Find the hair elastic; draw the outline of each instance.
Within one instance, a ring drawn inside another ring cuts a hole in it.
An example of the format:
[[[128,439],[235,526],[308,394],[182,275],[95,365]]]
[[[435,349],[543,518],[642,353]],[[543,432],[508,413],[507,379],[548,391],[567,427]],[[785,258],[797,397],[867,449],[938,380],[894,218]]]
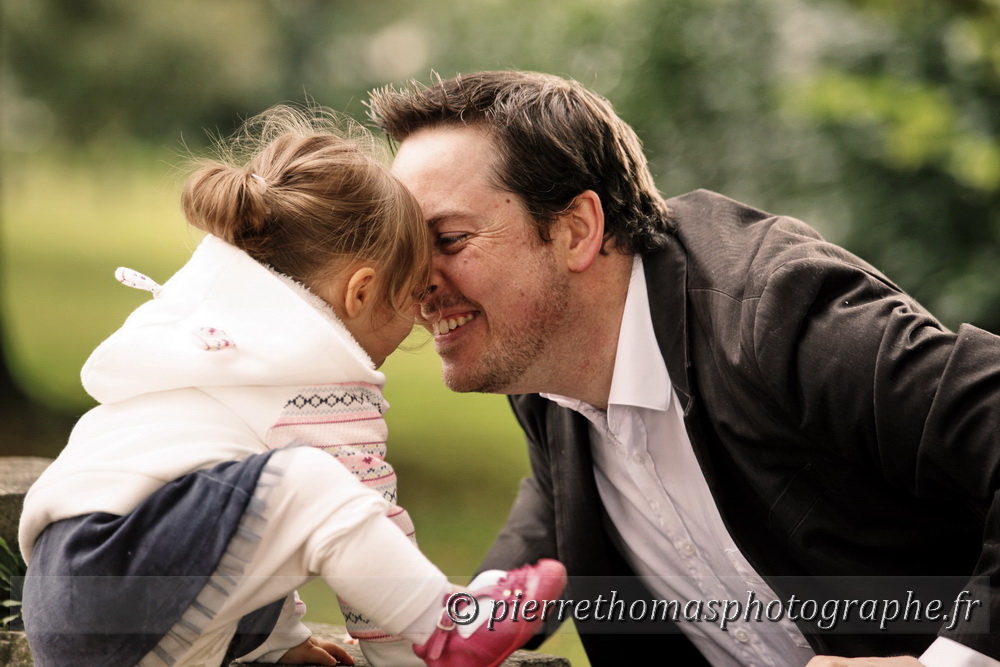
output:
[[[262,177],[255,173],[252,173],[251,176],[253,178],[260,183],[263,189],[267,189],[267,182]]]

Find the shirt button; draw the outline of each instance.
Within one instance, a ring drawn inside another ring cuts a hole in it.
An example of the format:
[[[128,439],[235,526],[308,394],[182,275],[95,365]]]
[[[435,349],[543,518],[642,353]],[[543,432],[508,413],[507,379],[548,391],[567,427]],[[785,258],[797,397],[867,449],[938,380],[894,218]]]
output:
[[[696,551],[695,545],[689,541],[685,541],[681,543],[681,548],[683,552],[689,555],[693,555]]]
[[[742,643],[747,643],[751,637],[749,632],[744,629],[740,628],[735,632],[735,636],[738,641]]]

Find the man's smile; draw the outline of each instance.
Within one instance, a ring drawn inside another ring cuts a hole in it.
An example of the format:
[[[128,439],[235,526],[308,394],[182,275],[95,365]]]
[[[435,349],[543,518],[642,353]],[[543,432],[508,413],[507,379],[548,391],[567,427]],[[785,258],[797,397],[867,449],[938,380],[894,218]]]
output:
[[[443,318],[434,322],[430,322],[428,326],[432,334],[436,336],[440,336],[448,333],[466,324],[479,315],[479,311],[475,311],[456,316]]]

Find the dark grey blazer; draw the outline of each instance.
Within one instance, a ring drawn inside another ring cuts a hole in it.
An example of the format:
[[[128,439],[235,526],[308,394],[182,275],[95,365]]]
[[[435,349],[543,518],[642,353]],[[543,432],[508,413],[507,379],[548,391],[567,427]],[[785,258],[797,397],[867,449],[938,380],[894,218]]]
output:
[[[727,528],[747,558],[782,599],[849,600],[890,599],[942,600],[945,614],[962,588],[984,604],[949,632],[941,621],[893,623],[883,632],[876,622],[838,623],[831,631],[803,621],[797,623],[817,652],[851,656],[919,653],[940,633],[1000,659],[1000,634],[990,634],[984,610],[1000,621],[1000,595],[988,584],[1000,571],[1000,337],[965,324],[953,334],[870,265],[831,244],[802,222],[765,213],[710,192],[698,191],[668,201],[677,225],[664,250],[644,257],[651,313],[659,346],[682,405],[690,439]],[[507,523],[483,566],[507,568],[545,556],[562,559],[571,575],[569,599],[628,594],[650,598],[632,574],[606,533],[607,517],[595,487],[586,420],[534,394],[510,397],[528,441],[533,477],[524,481]],[[594,622],[577,624],[591,661],[624,660],[631,649],[692,660],[693,646],[668,623]],[[622,642],[619,633],[639,633]]]

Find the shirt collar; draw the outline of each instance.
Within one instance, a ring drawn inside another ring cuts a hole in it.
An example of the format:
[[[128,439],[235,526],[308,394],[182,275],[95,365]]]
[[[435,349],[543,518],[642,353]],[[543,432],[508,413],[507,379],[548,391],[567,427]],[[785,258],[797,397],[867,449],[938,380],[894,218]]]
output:
[[[635,254],[622,319],[608,404],[665,411],[669,406],[672,393],[670,379],[655,334],[650,313],[647,289],[641,256]],[[552,400],[561,406],[584,412],[584,405],[581,401],[563,396],[543,393],[542,397]]]

